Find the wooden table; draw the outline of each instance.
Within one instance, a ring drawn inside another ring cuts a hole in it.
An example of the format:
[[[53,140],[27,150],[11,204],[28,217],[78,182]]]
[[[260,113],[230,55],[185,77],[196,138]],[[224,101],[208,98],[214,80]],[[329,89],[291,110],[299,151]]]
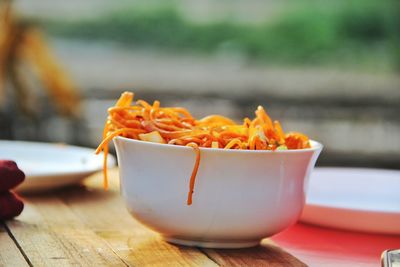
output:
[[[173,245],[163,241],[160,237],[137,222],[128,213],[120,196],[117,170],[111,170],[110,175],[111,186],[108,192],[102,191],[102,173],[96,174],[87,179],[82,186],[74,186],[46,194],[25,196],[25,209],[19,217],[5,223],[0,223],[0,266],[173,266],[304,266],[308,265],[313,266],[379,266],[379,255],[385,249],[400,247],[400,237],[364,234],[341,231],[300,224],[294,226],[270,239],[265,239],[258,248],[225,250],[217,249],[203,249]]]

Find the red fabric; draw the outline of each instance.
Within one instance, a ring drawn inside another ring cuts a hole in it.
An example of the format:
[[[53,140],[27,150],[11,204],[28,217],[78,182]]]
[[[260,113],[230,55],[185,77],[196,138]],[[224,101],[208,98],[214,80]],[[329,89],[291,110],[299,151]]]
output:
[[[25,174],[19,169],[17,165],[14,161],[6,160],[0,160],[0,192],[4,192],[9,190],[15,187],[24,181],[25,177]]]
[[[21,199],[15,194],[11,192],[3,192],[1,193],[0,194],[0,220],[7,220],[17,216],[21,213],[24,207],[24,205]]]
[[[289,252],[310,266],[380,266],[380,256],[383,251],[389,249],[400,248],[400,235],[385,235],[366,233],[353,232],[335,229],[326,228],[300,223],[299,223],[273,237],[272,240]]]

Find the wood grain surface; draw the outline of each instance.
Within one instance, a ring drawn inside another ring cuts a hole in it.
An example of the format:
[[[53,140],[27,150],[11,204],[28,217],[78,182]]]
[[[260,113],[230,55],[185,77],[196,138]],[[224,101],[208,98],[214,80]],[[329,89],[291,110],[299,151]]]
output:
[[[132,218],[125,208],[123,201],[119,194],[118,171],[115,169],[110,171],[110,188],[106,193],[102,188],[102,174],[98,173],[88,178],[83,184],[43,194],[29,195],[23,195],[26,204],[24,212],[17,218],[0,225],[0,266],[306,266],[302,262],[268,240],[264,241],[260,246],[254,248],[229,250],[213,249],[204,249],[174,245],[163,241],[159,235],[145,227]]]
[[[29,266],[27,262],[24,258],[21,252],[10,235],[10,234],[7,230],[4,225],[0,223],[0,266]]]

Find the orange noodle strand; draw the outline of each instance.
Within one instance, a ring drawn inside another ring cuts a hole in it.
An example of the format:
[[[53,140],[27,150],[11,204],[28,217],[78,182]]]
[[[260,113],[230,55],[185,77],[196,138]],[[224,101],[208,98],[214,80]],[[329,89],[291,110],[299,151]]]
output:
[[[200,162],[200,150],[197,144],[192,142],[193,143],[189,143],[185,146],[188,146],[193,148],[196,154],[196,156],[195,165],[194,165],[190,179],[188,196],[187,201],[187,205],[191,205],[192,203],[192,198],[194,191],[195,181],[199,166]]]

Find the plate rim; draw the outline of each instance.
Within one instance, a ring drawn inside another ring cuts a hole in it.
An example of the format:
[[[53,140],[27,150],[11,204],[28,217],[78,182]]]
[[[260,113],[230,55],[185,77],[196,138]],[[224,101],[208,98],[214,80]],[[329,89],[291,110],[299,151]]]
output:
[[[328,205],[330,204],[323,204],[315,202],[309,202],[308,198],[309,194],[309,192],[311,189],[310,182],[315,169],[332,170],[339,170],[343,171],[350,170],[355,170],[367,172],[373,171],[382,172],[398,173],[399,175],[399,180],[400,178],[400,170],[394,169],[377,168],[361,167],[351,167],[331,166],[323,166],[319,167],[316,167],[312,172],[310,175],[306,198],[305,202],[305,206],[311,206],[325,208],[331,208],[345,210],[350,211],[369,212],[387,214],[400,214],[400,209],[397,211],[393,211],[374,209],[367,209],[347,207],[338,206],[334,204]]]
[[[86,156],[91,156],[96,157],[94,148],[72,145],[60,142],[42,142],[19,140],[0,140],[0,148],[2,144],[17,145],[22,145],[44,146],[53,149],[57,149],[64,148],[73,149],[74,152],[78,152],[86,153],[85,157]],[[103,169],[103,165],[99,164],[98,166],[93,165],[84,170],[70,169],[71,170],[65,169],[62,171],[52,171],[38,172],[31,175],[24,170],[22,170],[25,174],[28,179],[32,178],[36,180],[40,179],[44,179],[52,177],[64,176],[71,175],[89,175]],[[108,168],[113,168],[116,164],[116,159],[113,154],[108,154],[108,160],[107,164]],[[99,163],[102,158],[103,154],[100,154],[96,156],[99,157]],[[14,159],[10,158],[9,160],[15,160],[18,166],[18,161]],[[4,160],[8,160],[6,157]]]

